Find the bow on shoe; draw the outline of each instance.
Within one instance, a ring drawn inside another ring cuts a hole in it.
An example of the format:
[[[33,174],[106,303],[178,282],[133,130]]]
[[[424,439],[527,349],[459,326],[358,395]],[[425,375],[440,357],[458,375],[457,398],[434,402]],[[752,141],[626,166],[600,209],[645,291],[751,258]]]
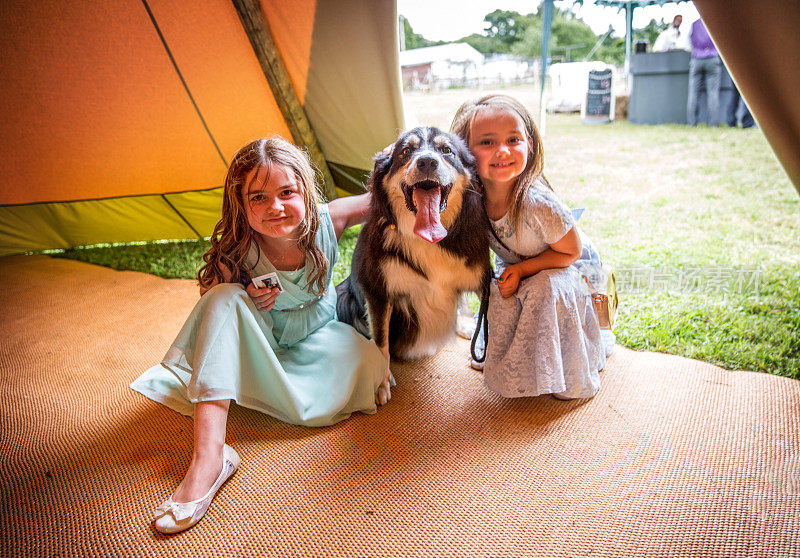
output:
[[[169,499],[156,508],[156,515],[155,520],[165,515],[170,514],[176,522],[183,521],[192,517],[197,509],[198,505],[196,502],[187,502],[183,503],[174,501]]]
[[[155,527],[158,531],[171,534],[186,530],[201,520],[220,486],[226,482],[230,476],[234,473],[240,462],[238,454],[229,445],[223,445],[223,461],[221,470],[219,475],[207,493],[201,498],[188,502],[175,502],[171,497],[156,508]]]

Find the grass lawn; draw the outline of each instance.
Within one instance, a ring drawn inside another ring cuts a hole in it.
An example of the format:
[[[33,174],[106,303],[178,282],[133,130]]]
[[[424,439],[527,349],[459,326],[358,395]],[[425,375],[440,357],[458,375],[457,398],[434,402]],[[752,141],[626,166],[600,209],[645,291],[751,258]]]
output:
[[[619,342],[628,348],[666,352],[711,362],[727,368],[763,371],[800,379],[800,198],[783,171],[760,130],[675,126],[638,126],[623,122],[593,126],[583,125],[577,115],[548,115],[545,141],[545,173],[558,194],[571,206],[587,208],[579,224],[596,241],[604,260],[616,269],[622,305],[615,329]],[[207,242],[190,241],[69,250],[59,255],[120,269],[132,269],[169,277],[193,277]],[[451,90],[435,94],[415,93],[406,95],[407,108],[419,122],[447,128],[457,106],[475,91]],[[346,276],[356,234],[349,230],[340,243],[341,258],[334,271],[337,283]],[[535,87],[518,87],[505,90],[535,107]]]

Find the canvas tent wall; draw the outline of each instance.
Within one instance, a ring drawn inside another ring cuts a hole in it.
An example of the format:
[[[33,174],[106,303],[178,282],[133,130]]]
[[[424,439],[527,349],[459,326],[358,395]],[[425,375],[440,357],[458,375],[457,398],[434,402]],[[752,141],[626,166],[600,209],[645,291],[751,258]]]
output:
[[[403,126],[402,97],[396,40],[397,24],[395,0],[277,0],[180,2],[175,0],[110,0],[102,2],[55,1],[25,2],[15,0],[0,3],[0,69],[4,90],[0,100],[0,177],[0,254],[109,242],[208,236],[218,218],[224,173],[235,151],[250,140],[275,133],[291,139],[291,128],[265,75],[236,4],[249,4],[262,12],[291,85],[339,189],[354,190],[376,151],[391,142]]]

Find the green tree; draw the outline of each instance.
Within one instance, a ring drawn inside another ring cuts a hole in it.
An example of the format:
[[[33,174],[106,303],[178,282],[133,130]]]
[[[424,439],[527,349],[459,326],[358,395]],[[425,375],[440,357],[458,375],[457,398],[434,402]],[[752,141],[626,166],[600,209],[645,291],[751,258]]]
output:
[[[537,12],[525,15],[512,11],[495,10],[484,17],[486,28],[483,34],[472,34],[457,41],[468,43],[484,55],[499,53],[509,53],[526,58],[536,58],[541,56],[542,26],[541,6]],[[592,55],[592,60],[599,60],[619,67],[624,63],[625,55],[624,37],[614,37],[612,33],[595,35],[591,28],[569,10],[557,10],[553,18],[550,43],[550,56],[556,61],[563,60],[576,61],[583,60],[601,38],[601,43]],[[662,19],[660,23],[652,19],[647,26],[634,30],[634,42],[638,39],[645,39],[652,45],[658,35],[668,24]],[[404,25],[407,49],[443,44],[443,41],[430,41],[413,32],[409,23],[405,20]]]
[[[553,16],[550,52],[553,58],[563,56],[566,61],[580,61],[588,54],[598,39],[589,26],[570,12],[559,11]]]
[[[485,35],[489,38],[495,41],[495,52],[510,52],[513,45],[521,40],[526,29],[528,28],[535,18],[535,14],[523,15],[513,11],[506,11],[498,9],[488,14],[484,17],[485,25]]]
[[[570,12],[559,11],[554,14],[551,31],[550,46],[550,55],[553,59],[574,61],[583,59],[595,44],[598,39],[589,26]],[[511,52],[516,55],[524,57],[541,57],[542,27],[543,23],[541,18],[538,14],[530,18],[521,38],[512,47]]]
[[[514,55],[526,58],[537,58],[541,56],[542,36],[542,27],[541,22],[535,22],[527,27],[524,32],[520,41],[513,45],[511,51]]]
[[[492,54],[498,52],[498,43],[496,39],[492,39],[484,35],[474,33],[466,37],[460,39],[456,42],[465,42],[483,54],[486,55]],[[502,45],[501,48],[505,48]]]
[[[625,56],[624,50],[625,46],[625,41],[623,36],[618,38],[609,36],[604,41],[598,49],[597,49],[592,57],[593,60],[599,60],[615,66],[621,66],[624,64]]]
[[[421,35],[414,32],[410,23],[404,16],[401,21],[403,22],[405,42],[405,49],[408,50],[430,46],[445,44],[445,41],[431,41],[425,38]]]

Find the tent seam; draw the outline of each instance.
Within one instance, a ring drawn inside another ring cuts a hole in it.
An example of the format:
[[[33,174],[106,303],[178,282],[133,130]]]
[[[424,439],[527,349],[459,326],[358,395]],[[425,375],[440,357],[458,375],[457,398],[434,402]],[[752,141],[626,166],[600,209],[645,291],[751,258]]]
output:
[[[217,190],[221,190],[224,186],[213,186],[208,188],[184,190],[180,191],[158,193],[160,192],[121,195],[117,196],[110,196],[99,198],[90,198],[70,200],[54,200],[18,203],[0,204],[0,209],[19,207],[25,207],[39,205],[51,205],[81,203],[100,202],[133,198],[157,197],[167,195],[178,195],[195,193],[210,192]]]
[[[146,0],[141,0],[143,5],[149,16],[152,23],[177,74],[209,137],[227,170],[228,164],[208,125],[191,92],[187,83],[184,78],[160,28]]]

